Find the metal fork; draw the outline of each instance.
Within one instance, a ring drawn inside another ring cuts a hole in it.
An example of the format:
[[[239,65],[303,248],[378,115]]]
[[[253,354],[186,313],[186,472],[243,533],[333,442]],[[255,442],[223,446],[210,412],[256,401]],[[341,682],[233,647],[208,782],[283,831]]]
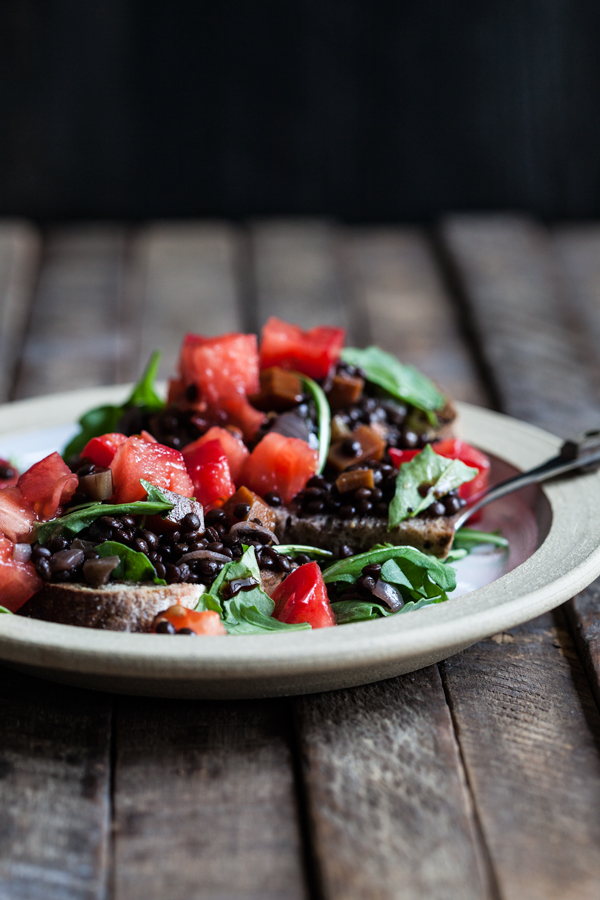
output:
[[[457,532],[473,514],[490,503],[510,493],[528,485],[538,483],[570,473],[594,471],[600,464],[600,429],[592,429],[577,437],[564,442],[558,455],[530,470],[511,477],[489,488],[478,498],[474,504],[464,509],[455,522],[455,529]]]

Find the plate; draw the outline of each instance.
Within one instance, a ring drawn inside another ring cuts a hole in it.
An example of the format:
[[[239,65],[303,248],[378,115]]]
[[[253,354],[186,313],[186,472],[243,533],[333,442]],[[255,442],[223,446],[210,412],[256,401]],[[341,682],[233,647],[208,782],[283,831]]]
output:
[[[512,627],[557,606],[587,585],[600,573],[600,473],[590,473],[525,490],[494,505],[495,521],[501,520],[511,540],[511,554],[505,575],[445,603],[396,617],[309,632],[228,638],[212,637],[176,641],[168,636],[109,632],[43,622],[14,616],[0,616],[0,661],[41,677],[94,689],[165,697],[244,698],[300,694],[364,684],[408,672],[439,661],[483,638]],[[0,406],[0,456],[15,456],[27,465],[62,445],[74,431],[73,421],[91,406],[125,400],[130,387],[120,386],[57,395]],[[497,472],[531,468],[556,453],[561,440],[531,425],[467,404],[458,404],[461,437],[495,456]]]

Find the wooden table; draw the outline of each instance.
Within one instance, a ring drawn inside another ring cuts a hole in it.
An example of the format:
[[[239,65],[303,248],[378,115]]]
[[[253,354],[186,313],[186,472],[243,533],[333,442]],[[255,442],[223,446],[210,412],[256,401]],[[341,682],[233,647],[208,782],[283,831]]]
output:
[[[119,697],[75,690],[0,669],[0,900],[193,900],[355,900],[394,898],[417,900],[598,900],[600,890],[600,587],[594,585],[559,610],[507,633],[495,635],[436,667],[366,687],[307,697],[251,702],[190,702]],[[427,371],[458,398],[496,407],[561,434],[600,423],[600,225],[545,228],[528,219],[510,216],[449,218],[431,233],[413,227],[348,228],[324,221],[267,221],[241,227],[205,222],[60,227],[41,234],[27,223],[5,222],[0,229],[0,399],[5,400],[135,378],[152,348],[164,347],[164,374],[172,369],[183,330],[214,333],[229,329],[256,329],[270,313],[306,324],[343,323],[353,343],[375,342]]]

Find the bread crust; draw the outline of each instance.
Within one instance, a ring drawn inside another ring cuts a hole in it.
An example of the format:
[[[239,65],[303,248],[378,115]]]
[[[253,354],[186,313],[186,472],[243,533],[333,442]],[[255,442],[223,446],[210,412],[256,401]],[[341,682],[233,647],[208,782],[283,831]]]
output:
[[[388,532],[387,519],[367,517],[344,520],[332,515],[298,516],[296,512],[288,509],[280,514],[276,534],[282,543],[304,544],[330,550],[337,556],[343,545],[349,546],[355,554],[369,551],[375,543],[385,543],[411,546],[442,559],[448,554],[454,537],[454,523],[457,517],[413,518],[405,520]]]
[[[97,629],[130,632],[150,632],[156,615],[175,603],[191,609],[196,606],[201,590],[199,585],[183,583],[163,586],[150,584],[111,582],[101,587],[95,588],[82,584],[65,584],[47,583],[18,611],[21,615],[42,620]]]

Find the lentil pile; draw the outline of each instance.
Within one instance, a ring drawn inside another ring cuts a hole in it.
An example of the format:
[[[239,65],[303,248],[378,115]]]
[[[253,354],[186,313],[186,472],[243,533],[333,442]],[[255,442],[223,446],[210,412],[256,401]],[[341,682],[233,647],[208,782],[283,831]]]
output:
[[[240,526],[230,526],[223,511],[213,510],[206,514],[204,528],[195,514],[187,514],[180,523],[180,528],[165,534],[159,534],[147,528],[140,528],[140,521],[131,515],[101,517],[74,537],[56,536],[44,546],[34,543],[31,558],[40,577],[47,582],[61,583],[70,582],[91,584],[97,587],[108,582],[115,565],[102,558],[95,548],[106,541],[115,541],[147,556],[154,566],[157,576],[170,584],[183,582],[210,586],[225,564],[241,558],[244,544],[254,546],[260,569],[272,569],[282,573],[290,571],[294,564],[272,548],[273,536],[264,528],[253,528],[251,523],[245,532]]]
[[[334,481],[330,480],[324,475],[311,478],[306,487],[295,499],[300,517],[324,514],[336,515],[342,519],[361,518],[372,516],[379,518],[387,518],[390,504],[395,492],[397,471],[390,463],[370,461],[361,465],[351,466],[345,471],[372,471],[374,488],[361,487],[353,491],[340,493]],[[454,515],[464,506],[466,501],[459,497],[457,491],[452,491],[417,515],[422,518]]]

